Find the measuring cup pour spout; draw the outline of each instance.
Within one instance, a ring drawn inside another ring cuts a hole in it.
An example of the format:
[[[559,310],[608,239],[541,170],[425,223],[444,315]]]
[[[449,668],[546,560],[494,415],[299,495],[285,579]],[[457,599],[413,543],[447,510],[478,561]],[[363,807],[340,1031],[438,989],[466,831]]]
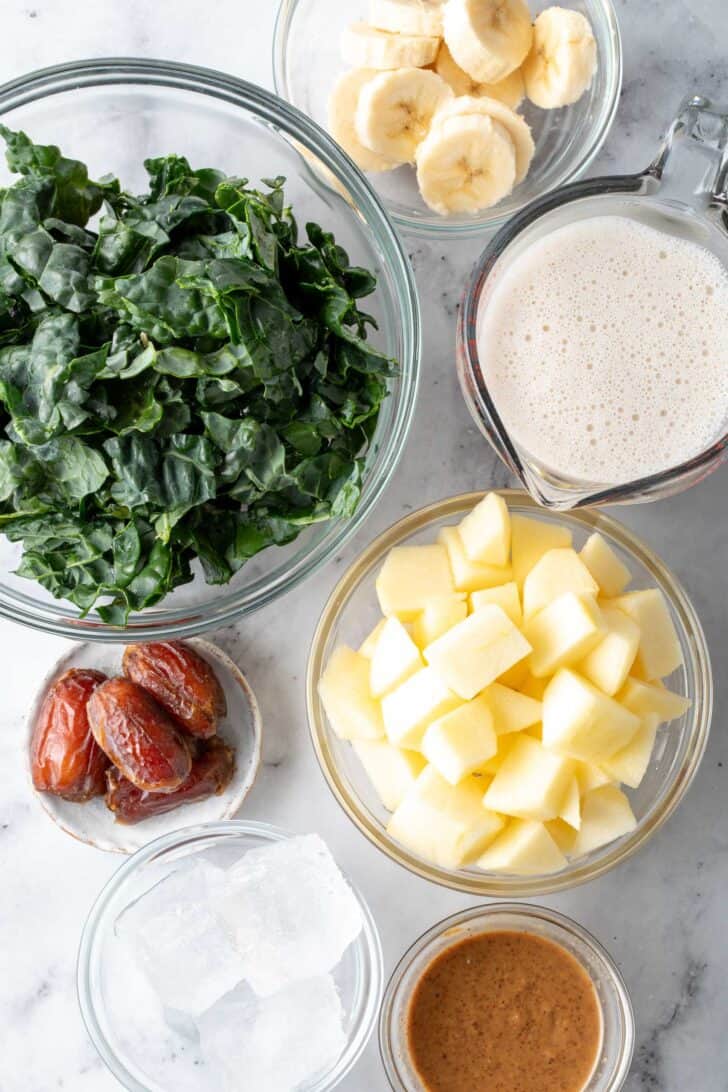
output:
[[[479,353],[478,336],[483,316],[496,286],[515,259],[552,231],[592,217],[624,216],[700,245],[715,254],[728,273],[728,106],[721,107],[702,95],[686,96],[650,165],[639,173],[589,179],[560,188],[531,203],[504,226],[489,243],[472,272],[459,313],[457,341],[457,369],[463,393],[473,419],[504,462],[539,504],[559,510],[588,505],[649,501],[676,493],[700,481],[723,462],[728,445],[728,421],[719,436],[696,455],[668,469],[619,484],[572,478],[542,464],[507,429],[495,405]],[[714,367],[728,369],[728,361],[715,359]]]

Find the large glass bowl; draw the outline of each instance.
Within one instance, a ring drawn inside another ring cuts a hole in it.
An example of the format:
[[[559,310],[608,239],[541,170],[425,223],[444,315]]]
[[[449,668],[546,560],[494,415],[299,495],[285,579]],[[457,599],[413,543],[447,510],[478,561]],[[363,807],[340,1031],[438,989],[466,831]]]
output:
[[[611,0],[570,0],[565,6],[583,13],[591,22],[598,49],[598,68],[590,88],[574,105],[546,112],[525,101],[519,109],[532,129],[536,150],[527,178],[501,203],[479,213],[443,217],[427,207],[420,196],[413,169],[407,165],[392,171],[368,175],[395,222],[410,233],[441,238],[485,233],[495,230],[529,202],[579,177],[586,170],[604,143],[616,112],[622,81],[622,52],[617,18]],[[280,0],[274,43],[274,77],[276,92],[325,127],[327,120],[327,103],[333,83],[346,68],[340,52],[340,35],[349,24],[367,18],[367,0]],[[549,0],[538,0],[530,5],[534,16],[550,5]]]
[[[712,713],[713,687],[709,656],[700,622],[683,588],[662,561],[625,527],[595,509],[562,514],[540,508],[528,495],[519,491],[502,490],[511,513],[530,516],[571,529],[577,550],[590,534],[598,530],[632,572],[632,589],[658,586],[665,595],[680,643],[685,664],[667,681],[669,688],[690,698],[692,706],[684,716],[660,730],[650,766],[638,790],[627,790],[637,819],[637,827],[624,837],[573,861],[559,873],[525,877],[483,872],[473,867],[453,870],[437,866],[409,851],[386,832],[388,816],[350,744],[339,740],[331,729],[318,694],[318,682],[334,648],[342,642],[356,648],[369,633],[380,616],[375,589],[376,576],[389,550],[395,546],[432,543],[443,526],[456,524],[482,498],[482,494],[462,494],[411,513],[377,538],[355,561],[337,585],[325,607],[313,639],[307,674],[307,700],[309,723],[315,751],[325,777],[336,799],[361,832],[390,858],[421,877],[450,888],[477,895],[495,897],[528,897],[563,890],[600,876],[637,851],[660,828],[680,803],[695,775],[706,746]]]
[[[254,180],[280,175],[287,177],[286,194],[300,223],[317,220],[347,249],[353,261],[376,271],[379,287],[366,305],[380,323],[373,341],[401,364],[384,404],[368,456],[361,502],[355,516],[310,527],[291,546],[270,548],[245,566],[228,586],[208,587],[201,575],[154,607],[132,616],[126,630],[104,624],[93,611],[83,620],[74,606],[55,600],[36,583],[12,575],[21,550],[0,537],[0,616],[61,635],[81,639],[114,641],[189,635],[229,623],[283,595],[338,551],[371,511],[391,477],[404,445],[415,404],[420,352],[420,317],[413,275],[399,239],[373,190],[334,142],[308,118],[263,89],[219,72],[155,60],[105,59],[72,63],[34,73],[0,87],[0,121],[12,128],[25,130],[36,142],[61,144],[65,152],[88,163],[93,176],[113,172],[132,190],[144,188],[143,158],[172,152],[186,155],[194,165],[213,166]],[[0,188],[12,177],[1,165]]]
[[[231,820],[185,828],[152,841],[127,861],[107,883],[90,912],[82,936],[78,958],[77,983],[80,1008],[89,1036],[106,1066],[129,1092],[208,1092],[217,1087],[200,1054],[195,1034],[181,1021],[175,1034],[133,960],[130,964],[128,948],[115,932],[115,921],[126,908],[178,866],[200,854],[218,866],[227,867],[247,851],[291,836],[269,824]],[[301,1086],[300,1092],[328,1092],[340,1083],[356,1063],[371,1036],[378,1015],[383,985],[383,959],[378,932],[370,911],[362,896],[352,888],[362,910],[363,928],[357,939],[348,947],[333,974],[344,1011],[344,1026],[347,1042],[338,1059],[327,1072]],[[246,1088],[244,1072],[240,1087]]]
[[[496,905],[475,907],[444,919],[419,938],[403,956],[395,970],[386,989],[380,1016],[380,1051],[390,1086],[396,1092],[419,1092],[420,1083],[410,1059],[407,1038],[407,1026],[410,1002],[418,981],[429,965],[451,946],[488,932],[511,931],[533,934],[563,947],[579,962],[591,980],[598,997],[602,1016],[602,1036],[599,1055],[592,1075],[582,1092],[617,1092],[626,1080],[634,1051],[635,1027],[632,1005],[620,972],[607,952],[592,935],[572,920],[552,910],[528,904],[501,903]]]

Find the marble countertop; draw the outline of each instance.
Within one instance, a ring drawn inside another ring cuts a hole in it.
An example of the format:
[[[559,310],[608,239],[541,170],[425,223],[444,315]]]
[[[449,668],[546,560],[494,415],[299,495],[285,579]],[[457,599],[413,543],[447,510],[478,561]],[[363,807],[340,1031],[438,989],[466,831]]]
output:
[[[653,546],[682,579],[701,616],[713,655],[718,697],[712,737],[697,780],[679,811],[638,856],[596,883],[544,901],[578,919],[607,945],[625,975],[637,1015],[638,1043],[628,1092],[725,1092],[728,1087],[728,941],[724,900],[728,891],[728,829],[723,810],[728,788],[727,681],[728,605],[728,471],[723,470],[689,493],[659,504],[623,510],[618,514]],[[457,387],[453,362],[455,310],[461,284],[482,242],[458,243],[448,248],[418,241],[409,248],[420,285],[425,323],[424,374],[415,428],[394,482],[382,502],[344,554],[284,601],[215,636],[247,671],[261,702],[265,725],[264,768],[242,814],[293,829],[320,831],[368,899],[381,929],[387,974],[407,946],[435,920],[472,904],[475,900],[425,884],[386,860],[356,832],[325,788],[308,740],[303,703],[303,678],[307,649],[319,608],[344,566],[371,538],[406,510],[457,491],[507,484],[507,475],[473,428]],[[20,743],[25,713],[41,678],[65,643],[2,622],[0,640],[3,681],[0,709],[0,1028],[0,1092],[111,1092],[119,1086],[104,1068],[86,1037],[75,999],[75,959],[80,930],[93,900],[120,860],[76,843],[52,826],[26,786]],[[92,55],[137,54],[183,60],[222,68],[270,87],[269,47],[274,0],[217,0],[205,10],[191,0],[75,0],[4,0],[0,56],[0,81],[50,63]],[[643,167],[682,95],[688,88],[728,101],[728,70],[725,59],[726,0],[616,0],[625,47],[625,83],[616,122],[594,172]],[[348,1092],[376,1092],[385,1086],[374,1041],[342,1087]]]

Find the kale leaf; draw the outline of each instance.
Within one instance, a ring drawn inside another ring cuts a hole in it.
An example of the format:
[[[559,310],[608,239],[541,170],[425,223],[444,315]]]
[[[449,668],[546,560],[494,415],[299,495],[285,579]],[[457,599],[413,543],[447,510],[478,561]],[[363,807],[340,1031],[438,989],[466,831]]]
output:
[[[360,498],[365,456],[396,365],[366,340],[373,321],[356,302],[376,289],[374,274],[354,266],[331,234],[309,223],[304,240],[285,201],[282,177],[263,181],[263,190],[213,169],[193,169],[184,157],[172,155],[146,161],[149,193],[127,194],[115,178],[92,180],[85,165],[0,125],[9,167],[21,177],[0,196],[0,532],[24,546],[18,574],[38,581],[52,594],[118,625],[192,578],[196,561],[210,584],[224,584],[258,551],[292,541],[307,524],[352,515]]]

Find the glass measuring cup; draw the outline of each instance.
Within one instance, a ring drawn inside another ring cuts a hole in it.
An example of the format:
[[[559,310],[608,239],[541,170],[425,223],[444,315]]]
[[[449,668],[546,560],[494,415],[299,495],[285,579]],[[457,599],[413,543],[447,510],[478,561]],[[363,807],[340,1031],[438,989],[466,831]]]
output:
[[[457,367],[462,390],[473,419],[499,455],[537,502],[547,507],[565,509],[580,506],[654,500],[687,489],[718,467],[726,456],[728,423],[709,446],[681,464],[625,483],[615,484],[572,478],[553,471],[532,457],[505,427],[490,394],[478,350],[478,329],[495,280],[533,243],[560,227],[595,216],[629,217],[707,248],[728,268],[728,107],[719,107],[703,96],[685,98],[654,160],[644,171],[629,175],[601,177],[565,186],[535,201],[509,221],[492,239],[474,269],[460,308],[457,337]]]

